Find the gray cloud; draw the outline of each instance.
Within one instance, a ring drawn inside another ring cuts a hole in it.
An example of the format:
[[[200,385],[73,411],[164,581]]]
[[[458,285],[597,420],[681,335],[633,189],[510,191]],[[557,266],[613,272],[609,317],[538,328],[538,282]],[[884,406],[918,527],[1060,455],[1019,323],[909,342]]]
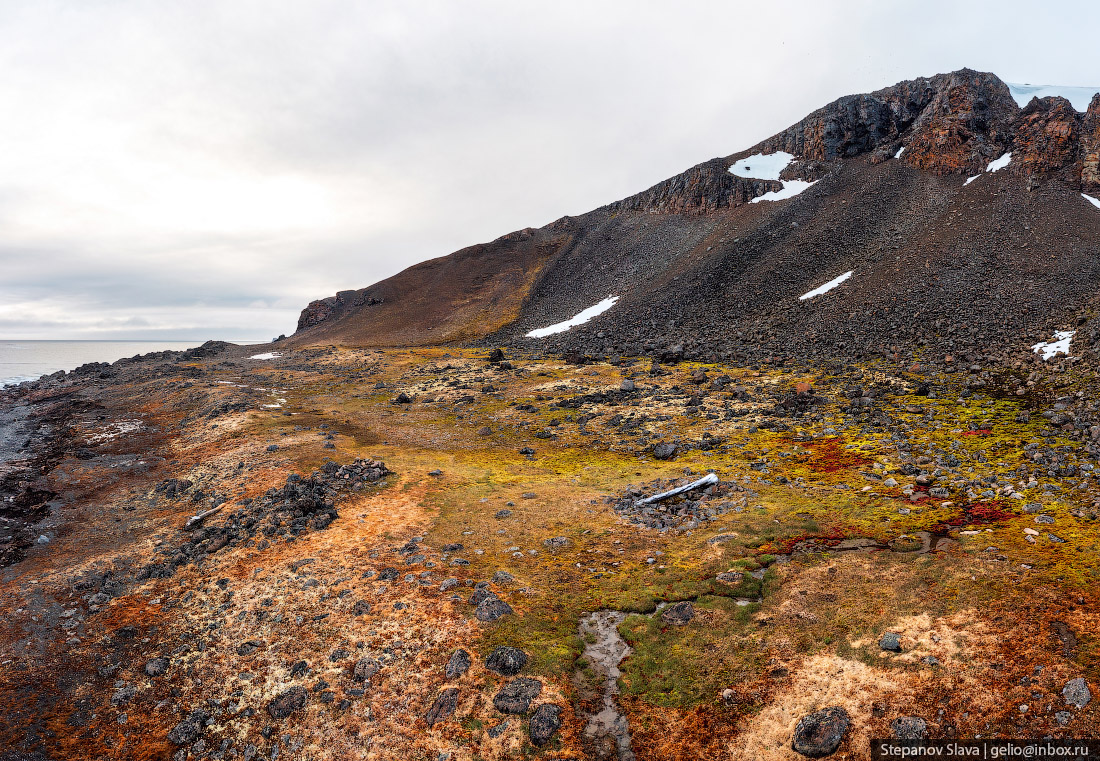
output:
[[[745,148],[838,96],[965,66],[994,71],[1010,81],[1089,85],[1099,78],[1091,39],[1100,11],[1088,2],[1047,3],[847,2],[724,3],[586,2],[292,2],[195,0],[182,4],[77,0],[36,3],[0,2],[0,107],[0,332],[4,337],[263,338],[292,330],[298,309],[313,298],[368,284],[413,263],[529,225],[538,225],[621,198],[710,157]]]

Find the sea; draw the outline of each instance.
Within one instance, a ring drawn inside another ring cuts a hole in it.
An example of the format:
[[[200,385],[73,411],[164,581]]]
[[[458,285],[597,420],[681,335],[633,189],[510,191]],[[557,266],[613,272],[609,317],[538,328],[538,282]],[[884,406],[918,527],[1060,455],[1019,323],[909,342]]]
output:
[[[62,370],[69,371],[89,362],[113,362],[119,359],[152,352],[168,350],[183,350],[201,345],[204,341],[146,341],[66,340],[0,340],[0,387],[20,383]]]

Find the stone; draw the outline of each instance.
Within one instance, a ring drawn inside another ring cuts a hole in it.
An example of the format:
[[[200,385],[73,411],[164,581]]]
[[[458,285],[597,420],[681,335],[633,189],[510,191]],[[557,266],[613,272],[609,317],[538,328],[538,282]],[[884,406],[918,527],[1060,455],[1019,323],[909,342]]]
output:
[[[490,594],[490,596],[481,601],[477,606],[475,610],[475,616],[479,621],[486,622],[490,622],[495,621],[505,615],[512,614],[514,611],[509,605],[494,594]]]
[[[201,733],[201,723],[193,718],[189,717],[176,725],[168,734],[167,739],[176,746],[187,745],[195,741]]]
[[[453,653],[445,667],[445,674],[448,679],[455,679],[462,676],[469,668],[471,664],[471,658],[469,654],[465,649],[459,648]]]
[[[529,729],[530,738],[535,745],[540,747],[545,745],[561,727],[561,708],[553,704],[545,703],[538,706],[533,713],[530,720]]]
[[[629,379],[624,379],[620,386],[620,390],[624,392],[632,392],[636,390],[636,386],[634,381]]]
[[[493,698],[494,707],[502,713],[511,714],[523,714],[528,710],[532,701],[541,693],[542,685],[540,681],[525,677],[520,677],[505,684]]]
[[[504,676],[512,676],[518,673],[526,664],[529,657],[520,649],[508,646],[499,646],[486,659],[485,665],[487,669]]]
[[[674,458],[679,448],[675,444],[662,442],[654,446],[653,453],[654,457],[659,460],[669,460]]]
[[[278,720],[285,719],[293,713],[304,708],[308,699],[308,694],[305,688],[301,686],[293,686],[267,703],[266,709],[273,718]]]
[[[496,585],[510,584],[515,581],[515,577],[508,572],[501,570],[495,572],[490,582]]]
[[[446,720],[452,716],[457,705],[457,700],[459,692],[459,688],[447,688],[440,693],[435,700],[426,715],[425,720],[430,727],[434,726],[435,724]]]
[[[1062,694],[1067,704],[1075,706],[1077,708],[1084,708],[1091,700],[1091,693],[1084,678],[1079,677],[1070,680],[1065,684],[1062,690]]]
[[[151,677],[161,676],[166,672],[170,662],[167,658],[160,657],[151,659],[144,664],[144,672]]]
[[[919,717],[911,716],[902,716],[891,722],[891,729],[895,738],[902,740],[915,740],[924,739],[927,729],[927,724],[925,720]]]
[[[557,537],[551,537],[543,541],[544,546],[553,549],[559,549],[567,546],[570,542],[568,537],[561,536]]]
[[[885,632],[879,640],[879,646],[882,650],[892,652],[901,652],[900,634],[896,632]]]
[[[373,677],[381,671],[381,666],[378,661],[370,658],[361,658],[354,666],[352,671],[354,680],[358,682],[369,682]]]
[[[394,400],[394,404],[412,404],[412,399],[404,392],[400,392]]]
[[[681,601],[665,608],[661,613],[661,617],[664,622],[671,625],[680,626],[685,625],[693,619],[695,614],[692,603],[688,601]]]
[[[838,749],[850,725],[850,717],[843,707],[831,706],[802,717],[797,723],[792,740],[792,748],[797,752],[807,757],[818,758],[830,755]]]
[[[494,516],[497,520],[501,520],[505,519],[509,517],[513,514],[511,510],[503,509],[496,512]]]

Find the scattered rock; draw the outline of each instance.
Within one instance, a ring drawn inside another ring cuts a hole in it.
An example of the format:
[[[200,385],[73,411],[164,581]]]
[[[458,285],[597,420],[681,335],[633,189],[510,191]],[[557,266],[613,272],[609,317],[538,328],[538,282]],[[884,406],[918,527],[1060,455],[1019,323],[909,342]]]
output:
[[[505,676],[512,676],[518,673],[526,664],[529,657],[520,649],[508,646],[499,646],[486,659],[486,668],[492,671]]]
[[[512,614],[514,611],[509,605],[494,594],[490,593],[490,595],[477,604],[475,611],[475,616],[479,621],[486,622],[490,622],[495,621],[505,615]]]
[[[455,679],[462,676],[469,668],[471,664],[471,658],[468,652],[464,649],[459,648],[453,653],[445,667],[445,674],[447,679]]]
[[[695,614],[693,606],[690,601],[681,601],[667,607],[661,612],[661,617],[664,622],[673,625],[680,626],[685,625],[693,619]]]
[[[545,703],[538,706],[533,713],[530,720],[529,731],[530,738],[535,745],[540,747],[546,744],[561,727],[561,708],[553,704]]]
[[[879,646],[882,650],[892,652],[901,652],[900,634],[896,632],[885,632],[879,640]]]
[[[1091,693],[1084,678],[1079,677],[1070,680],[1063,686],[1062,695],[1067,703],[1078,708],[1084,708],[1091,700]]]
[[[161,676],[166,672],[169,665],[169,659],[162,657],[157,657],[146,662],[144,666],[144,671],[148,676],[153,677]]]
[[[305,688],[301,686],[293,686],[276,697],[267,704],[266,709],[272,718],[280,720],[305,707],[308,699],[308,694]]]
[[[447,688],[438,695],[425,717],[427,724],[431,727],[437,723],[446,720],[452,716],[456,708],[459,688]]]
[[[358,682],[370,682],[374,675],[378,674],[381,670],[381,665],[377,660],[369,658],[362,658],[356,662],[353,668],[353,679]]]
[[[570,543],[570,539],[568,537],[560,536],[546,539],[543,543],[546,547],[553,549],[557,549],[565,547]]]
[[[837,750],[850,725],[850,717],[844,708],[832,706],[820,710],[803,717],[797,722],[792,741],[792,748],[797,752],[808,757],[817,758],[830,755]]]
[[[653,447],[653,454],[656,459],[661,460],[669,460],[674,458],[678,450],[678,446],[674,444],[662,442]]]
[[[895,738],[902,740],[915,740],[924,739],[927,729],[927,722],[922,718],[914,716],[904,716],[896,719],[891,723],[891,729]]]
[[[521,714],[527,711],[532,701],[541,693],[542,685],[538,680],[524,677],[520,677],[505,684],[493,698],[493,704],[499,712],[510,714]]]

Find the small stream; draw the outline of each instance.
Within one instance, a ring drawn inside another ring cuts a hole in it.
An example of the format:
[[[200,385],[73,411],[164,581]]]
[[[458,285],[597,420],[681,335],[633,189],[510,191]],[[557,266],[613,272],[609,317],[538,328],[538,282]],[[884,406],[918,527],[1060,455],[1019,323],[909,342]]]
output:
[[[595,637],[595,642],[586,643],[583,655],[595,671],[605,680],[598,711],[588,715],[584,733],[585,739],[593,743],[596,749],[596,758],[602,761],[634,761],[635,757],[631,749],[631,739],[627,717],[620,710],[615,699],[619,692],[618,679],[620,675],[619,664],[632,650],[619,634],[618,627],[627,616],[621,611],[603,610],[591,614],[581,619],[579,629],[582,638]]]

